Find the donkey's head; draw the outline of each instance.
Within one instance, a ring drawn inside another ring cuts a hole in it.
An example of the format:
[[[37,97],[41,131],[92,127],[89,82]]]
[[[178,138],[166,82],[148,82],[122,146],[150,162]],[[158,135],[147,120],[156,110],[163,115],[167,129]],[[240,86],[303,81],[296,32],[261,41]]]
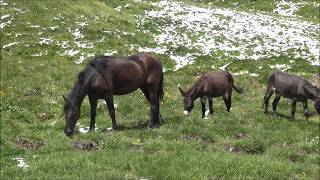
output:
[[[309,84],[304,86],[303,87],[303,88],[306,94],[314,100],[315,102],[314,106],[318,113],[319,115],[320,113],[320,89],[315,86]]]
[[[74,103],[69,99],[64,96],[63,97],[65,102],[64,107],[64,112],[65,116],[66,124],[64,131],[64,132],[67,136],[71,136],[73,133],[75,125],[80,116],[80,108]]]
[[[189,115],[192,110],[194,106],[194,101],[191,96],[186,93],[182,90],[180,86],[179,85],[179,90],[183,98],[184,109],[184,113],[185,115]]]

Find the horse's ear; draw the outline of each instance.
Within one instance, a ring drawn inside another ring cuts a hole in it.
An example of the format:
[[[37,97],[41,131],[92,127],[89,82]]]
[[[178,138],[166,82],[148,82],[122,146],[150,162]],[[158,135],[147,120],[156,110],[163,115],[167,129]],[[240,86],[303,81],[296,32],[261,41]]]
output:
[[[180,88],[182,87],[178,86],[180,92],[183,97],[185,94],[185,92]]]

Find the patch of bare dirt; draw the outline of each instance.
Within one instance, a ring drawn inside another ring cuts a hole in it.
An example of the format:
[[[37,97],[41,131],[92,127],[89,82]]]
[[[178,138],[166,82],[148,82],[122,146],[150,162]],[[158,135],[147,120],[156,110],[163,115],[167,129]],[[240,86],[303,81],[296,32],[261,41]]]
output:
[[[74,143],[74,148],[77,149],[85,151],[93,151],[100,148],[101,146],[102,148],[103,142],[102,140],[97,140],[93,141],[83,140],[77,139]]]
[[[41,141],[39,141],[31,140],[27,138],[20,138],[16,139],[16,145],[17,147],[26,149],[31,150],[36,150],[40,147],[44,145],[45,144]]]

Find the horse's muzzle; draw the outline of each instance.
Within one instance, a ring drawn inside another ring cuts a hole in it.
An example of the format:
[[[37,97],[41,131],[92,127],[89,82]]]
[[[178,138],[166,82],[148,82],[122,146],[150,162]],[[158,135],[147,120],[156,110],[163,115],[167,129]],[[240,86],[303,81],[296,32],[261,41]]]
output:
[[[64,132],[66,136],[72,136],[73,132],[69,127],[65,129],[64,128]]]

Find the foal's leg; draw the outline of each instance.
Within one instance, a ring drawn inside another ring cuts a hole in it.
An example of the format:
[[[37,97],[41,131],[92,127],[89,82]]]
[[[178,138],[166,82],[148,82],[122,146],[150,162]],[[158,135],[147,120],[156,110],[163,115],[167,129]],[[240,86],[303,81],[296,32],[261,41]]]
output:
[[[106,101],[109,112],[109,114],[112,120],[112,129],[115,129],[113,130],[117,129],[117,125],[115,117],[115,111],[114,107],[113,96],[111,95],[109,96],[106,98],[105,97],[105,101]]]
[[[209,100],[209,110],[210,114],[213,114],[214,110],[213,112],[213,99],[209,97],[208,102]]]
[[[281,95],[277,94],[276,95],[272,104],[273,112],[272,113],[273,117],[276,117],[276,109],[279,101],[281,97]]]
[[[150,99],[150,107],[151,115],[149,125],[150,129],[151,128],[159,127],[160,126],[159,113],[159,99],[157,91],[157,86],[154,86],[149,88],[148,87]]]
[[[309,123],[308,119],[309,113],[307,104],[307,100],[303,101],[302,102],[302,103],[304,110],[305,121],[308,123]]]
[[[206,103],[205,98],[202,97],[200,98],[202,110],[202,118],[206,117],[205,116],[206,107],[205,109],[205,107]]]
[[[264,113],[268,113],[269,101],[270,97],[273,95],[274,91],[273,91],[271,86],[269,86],[264,97]]]
[[[90,131],[95,131],[95,121],[96,113],[97,103],[97,99],[91,96],[89,96],[90,107],[91,111],[90,116],[91,120],[90,121]]]
[[[227,108],[227,111],[230,112],[231,105],[231,101],[232,91],[227,90],[227,91],[223,97],[223,99]]]
[[[291,118],[294,119],[294,117],[296,110],[296,103],[297,101],[295,97],[293,98],[292,99],[292,105],[291,114]]]

